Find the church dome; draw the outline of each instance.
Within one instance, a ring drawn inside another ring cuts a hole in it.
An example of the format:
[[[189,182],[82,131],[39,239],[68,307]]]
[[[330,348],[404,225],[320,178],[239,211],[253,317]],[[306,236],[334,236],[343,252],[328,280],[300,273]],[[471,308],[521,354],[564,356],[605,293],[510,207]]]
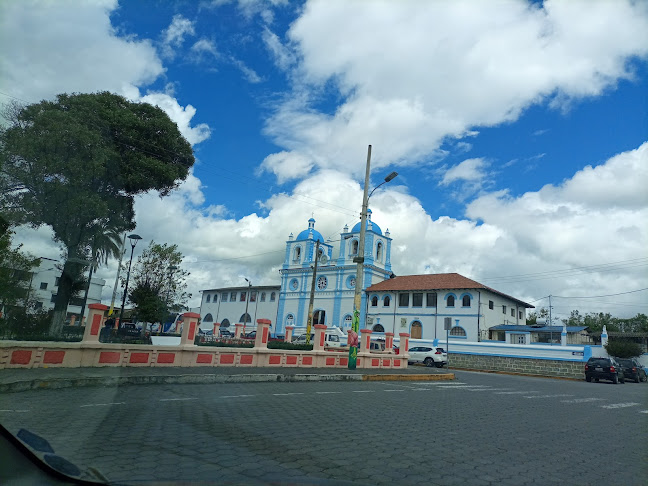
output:
[[[323,244],[325,241],[322,235],[316,230],[314,228],[315,221],[313,217],[308,220],[309,225],[308,229],[306,229],[299,233],[295,241],[303,240],[307,240],[311,238],[311,232],[313,241],[319,240]]]
[[[375,222],[371,221],[371,215],[372,213],[370,209],[368,209],[367,214],[366,226],[366,230],[370,230],[382,236],[382,230]],[[353,227],[351,231],[353,233],[359,233],[361,228],[361,222],[357,222]],[[371,223],[371,227],[369,226]]]

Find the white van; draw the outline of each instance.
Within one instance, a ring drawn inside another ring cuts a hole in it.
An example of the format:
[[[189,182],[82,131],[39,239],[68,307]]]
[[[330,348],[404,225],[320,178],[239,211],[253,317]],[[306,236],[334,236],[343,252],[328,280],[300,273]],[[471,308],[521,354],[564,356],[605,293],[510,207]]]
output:
[[[341,330],[336,327],[325,330],[325,346],[332,347],[338,347],[345,346],[347,342],[347,338]],[[296,337],[296,338],[291,341],[296,344],[305,344],[307,335],[305,333]],[[314,333],[311,333],[310,343],[314,342]]]

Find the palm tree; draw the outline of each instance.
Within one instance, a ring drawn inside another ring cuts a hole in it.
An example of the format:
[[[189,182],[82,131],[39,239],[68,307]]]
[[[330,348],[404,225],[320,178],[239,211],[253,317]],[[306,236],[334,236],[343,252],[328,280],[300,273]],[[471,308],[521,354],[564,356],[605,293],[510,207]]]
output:
[[[96,271],[101,264],[106,264],[110,258],[119,258],[121,251],[121,235],[115,227],[110,225],[110,221],[105,221],[96,226],[91,236],[86,244],[86,251],[90,258],[90,269],[83,304],[81,310],[80,323],[83,319],[93,272]]]

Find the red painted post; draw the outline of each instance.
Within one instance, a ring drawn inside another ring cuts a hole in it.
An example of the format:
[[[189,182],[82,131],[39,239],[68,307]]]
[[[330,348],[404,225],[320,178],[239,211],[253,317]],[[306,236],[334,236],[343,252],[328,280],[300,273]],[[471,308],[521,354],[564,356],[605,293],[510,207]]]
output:
[[[101,304],[96,304],[94,303],[87,306],[89,310],[83,337],[82,342],[86,343],[93,342],[99,342],[99,337],[103,320],[104,312],[108,310],[108,306]]]
[[[257,327],[254,348],[267,348],[267,344],[269,339],[269,333],[271,321],[267,319],[257,319]]]
[[[189,312],[183,314],[183,328],[181,336],[181,345],[194,345],[194,339],[198,331],[198,319],[200,318],[200,314]]]

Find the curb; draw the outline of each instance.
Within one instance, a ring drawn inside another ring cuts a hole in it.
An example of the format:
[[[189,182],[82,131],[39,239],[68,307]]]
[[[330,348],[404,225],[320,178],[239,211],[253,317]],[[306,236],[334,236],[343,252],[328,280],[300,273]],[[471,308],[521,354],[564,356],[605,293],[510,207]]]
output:
[[[313,382],[336,381],[420,381],[455,380],[454,374],[434,375],[425,374],[407,375],[398,374],[388,375],[332,374],[248,374],[224,375],[208,374],[200,375],[192,374],[188,375],[152,376],[143,375],[139,376],[89,377],[69,379],[65,378],[55,379],[39,379],[19,381],[10,383],[0,384],[0,393],[7,393],[46,389],[60,389],[72,387],[87,387],[96,386],[115,387],[129,385],[173,384],[216,384],[239,383],[286,382]]]
[[[461,368],[453,367],[452,369],[459,371],[479,372],[480,373],[497,374],[528,377],[541,378],[555,379],[571,381],[583,381],[585,378],[568,377],[560,376],[544,375],[525,373],[508,371],[496,370],[490,370],[467,368]]]

